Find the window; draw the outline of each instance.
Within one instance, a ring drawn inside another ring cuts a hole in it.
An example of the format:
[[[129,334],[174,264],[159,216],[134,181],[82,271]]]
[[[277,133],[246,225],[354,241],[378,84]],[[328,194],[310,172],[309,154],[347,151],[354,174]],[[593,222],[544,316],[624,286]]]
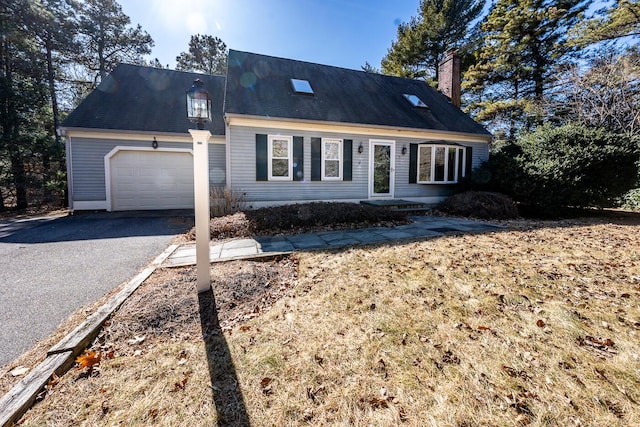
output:
[[[296,79],[291,78],[291,82],[292,86],[295,93],[299,94],[314,95],[314,92],[308,80]]]
[[[292,136],[279,136],[269,135],[268,140],[268,180],[281,180],[285,181],[292,180],[293,171],[292,152]]]
[[[466,151],[464,147],[448,145],[429,145],[425,144],[418,146],[418,162],[417,167],[418,183],[458,183],[458,176],[465,177]]]
[[[415,107],[422,108],[428,108],[428,106],[417,96],[413,94],[403,94],[403,95],[408,102]]]
[[[342,169],[341,165],[342,159],[342,140],[338,139],[322,139],[322,180],[342,180]]]

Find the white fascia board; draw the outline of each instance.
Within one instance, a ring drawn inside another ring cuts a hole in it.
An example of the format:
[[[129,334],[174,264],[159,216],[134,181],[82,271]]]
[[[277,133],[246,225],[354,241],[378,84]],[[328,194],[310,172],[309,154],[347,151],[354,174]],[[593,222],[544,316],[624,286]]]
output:
[[[235,114],[228,114],[224,117],[229,126],[239,126],[298,130],[303,131],[334,132],[355,134],[371,136],[379,136],[399,138],[435,139],[448,141],[469,142],[490,143],[493,137],[489,135],[482,135],[436,130],[398,128],[387,126],[314,121],[294,119],[252,116]]]
[[[157,133],[145,131],[133,131],[111,130],[96,129],[76,128],[64,128],[66,135],[70,136],[95,139],[110,139],[136,141],[152,141],[154,137],[163,142],[180,142],[190,144],[194,143],[191,135],[187,133],[183,134],[169,133]],[[225,144],[226,140],[224,135],[213,135],[209,141],[209,144]]]

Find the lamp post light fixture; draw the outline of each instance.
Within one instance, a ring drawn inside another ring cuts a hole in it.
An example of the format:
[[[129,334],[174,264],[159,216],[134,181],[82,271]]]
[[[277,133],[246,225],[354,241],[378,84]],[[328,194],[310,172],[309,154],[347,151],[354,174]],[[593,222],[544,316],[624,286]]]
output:
[[[190,121],[197,123],[197,130],[192,129],[188,130],[193,139],[194,185],[194,206],[196,237],[196,263],[197,289],[199,293],[211,290],[210,277],[210,237],[209,222],[210,218],[209,199],[209,165],[208,142],[211,137],[209,130],[204,130],[204,123],[211,120],[211,99],[209,93],[205,90],[201,81],[197,78],[190,89],[186,92],[187,116]]]
[[[197,123],[197,130],[204,130],[204,123],[211,120],[211,99],[209,93],[204,89],[202,81],[200,79],[196,79],[193,83],[192,87],[187,91],[187,116],[190,121]]]

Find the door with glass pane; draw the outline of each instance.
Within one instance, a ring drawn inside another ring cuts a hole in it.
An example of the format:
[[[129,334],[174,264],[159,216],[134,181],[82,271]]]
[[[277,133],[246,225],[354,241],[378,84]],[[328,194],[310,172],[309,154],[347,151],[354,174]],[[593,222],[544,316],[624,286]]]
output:
[[[369,196],[372,198],[393,198],[394,188],[395,156],[395,141],[388,141],[370,140],[369,155]]]

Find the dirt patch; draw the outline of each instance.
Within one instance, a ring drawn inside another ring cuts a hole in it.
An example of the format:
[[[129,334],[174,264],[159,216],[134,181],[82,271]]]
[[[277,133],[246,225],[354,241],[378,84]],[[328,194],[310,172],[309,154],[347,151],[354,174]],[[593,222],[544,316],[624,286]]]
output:
[[[117,355],[130,355],[141,347],[129,345],[144,335],[145,345],[151,345],[158,341],[170,339],[202,339],[202,333],[198,294],[196,288],[196,273],[194,267],[158,269],[123,305],[100,334],[98,338],[102,351],[113,352]],[[222,330],[229,330],[240,321],[244,321],[256,317],[289,291],[297,282],[297,260],[292,257],[280,257],[275,259],[251,261],[236,261],[216,264],[211,271],[213,292],[215,296],[217,319]]]

